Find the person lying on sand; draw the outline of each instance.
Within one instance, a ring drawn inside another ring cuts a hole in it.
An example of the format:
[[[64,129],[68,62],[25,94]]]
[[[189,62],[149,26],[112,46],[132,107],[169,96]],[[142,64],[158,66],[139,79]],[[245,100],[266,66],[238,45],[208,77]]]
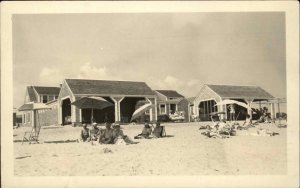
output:
[[[111,123],[107,123],[109,122],[105,123],[106,129],[102,131],[101,132],[99,139],[99,143],[102,144],[113,144],[114,140],[113,135],[113,129],[111,127]]]
[[[215,125],[213,128],[209,127],[206,131],[201,133],[202,134],[210,138],[222,138],[222,137],[219,133],[219,125]]]
[[[133,144],[134,142],[126,135],[124,135],[123,131],[122,131],[120,126],[119,124],[115,124],[113,130],[113,136],[114,140],[113,143],[116,144]]]
[[[90,133],[89,135],[90,132],[88,128],[87,129],[87,124],[83,124],[83,129],[81,130],[80,137],[80,141],[83,142],[89,141]]]
[[[141,134],[138,135],[134,137],[134,139],[149,138],[150,138],[150,136],[152,132],[152,130],[150,126],[149,127],[149,123],[145,123],[144,127]]]

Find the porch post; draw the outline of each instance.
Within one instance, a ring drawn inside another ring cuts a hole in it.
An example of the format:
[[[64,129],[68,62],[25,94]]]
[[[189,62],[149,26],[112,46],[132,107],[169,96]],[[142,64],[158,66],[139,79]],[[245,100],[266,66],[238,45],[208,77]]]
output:
[[[271,113],[271,118],[274,119],[275,117],[275,115],[274,110],[275,112],[274,107],[274,103],[272,103],[274,102],[270,103]]]
[[[156,98],[151,98],[145,97],[145,98],[149,103],[153,105],[153,107],[149,109],[150,117],[150,121],[157,121],[157,111],[156,102]],[[167,107],[167,103],[165,106]]]
[[[120,102],[125,98],[123,97],[109,97],[114,101],[115,113],[115,122],[120,121],[121,121],[121,115],[120,110],[121,110],[120,106]]]
[[[225,112],[225,114],[221,114],[220,117],[221,115],[221,119],[225,119],[225,117],[223,116],[227,115],[226,106],[226,104],[224,109],[224,105],[217,105],[217,109],[219,109],[216,111],[221,112]],[[223,101],[221,98],[219,102],[222,102]]]
[[[152,112],[153,112],[151,107],[149,111],[150,117],[150,122],[153,121],[153,117]],[[146,99],[149,103],[153,105],[152,101],[147,97],[146,98]],[[166,106],[167,108],[167,105]]]

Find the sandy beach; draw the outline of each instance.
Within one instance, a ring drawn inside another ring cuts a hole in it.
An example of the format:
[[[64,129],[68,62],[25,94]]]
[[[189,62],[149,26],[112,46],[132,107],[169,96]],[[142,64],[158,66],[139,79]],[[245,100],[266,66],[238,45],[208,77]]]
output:
[[[258,128],[252,128],[247,131],[239,131],[236,136],[225,139],[220,139],[208,138],[202,135],[199,129],[200,125],[211,123],[206,122],[200,123],[167,123],[163,124],[166,129],[167,137],[157,139],[137,140],[138,144],[126,145],[91,145],[91,143],[77,143],[81,127],[62,126],[56,126],[42,127],[40,134],[40,144],[35,144],[21,143],[25,131],[30,131],[32,127],[22,127],[14,130],[14,172],[16,176],[111,176],[160,175],[237,175],[285,174],[287,170],[286,141],[286,128],[278,128],[270,124],[260,124],[258,127],[267,128],[280,134],[271,137],[251,136]],[[125,134],[132,138],[141,132],[143,125],[121,125]]]

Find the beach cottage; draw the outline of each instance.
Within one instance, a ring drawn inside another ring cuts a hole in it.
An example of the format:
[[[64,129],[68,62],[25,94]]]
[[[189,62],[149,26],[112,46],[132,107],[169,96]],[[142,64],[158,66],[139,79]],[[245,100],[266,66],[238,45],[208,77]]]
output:
[[[177,112],[183,113],[184,119],[184,121],[189,121],[189,102],[185,97],[174,90],[155,90],[155,91],[157,98],[157,107],[158,115],[171,115]]]
[[[82,79],[64,79],[58,99],[58,123],[63,125],[65,124],[81,122],[90,123],[92,114],[92,109],[80,109],[73,105],[70,104],[83,97],[94,96],[101,97],[113,104],[113,106],[101,110],[95,109],[93,111],[93,117],[96,122],[101,123],[106,121],[113,122],[119,121],[125,123],[130,122],[131,117],[136,108],[137,102],[145,100],[154,106],[149,110],[150,120],[151,121],[157,120],[156,101],[156,95],[147,84],[143,82],[125,81],[92,80]]]
[[[192,111],[192,114],[196,115],[202,121],[206,121],[210,120],[208,115],[213,112],[222,112],[226,113],[221,116],[221,117],[229,120],[229,111],[228,105],[216,105],[217,103],[227,99],[235,100],[246,104],[251,107],[253,103],[264,101],[268,101],[274,99],[274,97],[262,88],[258,86],[248,86],[226,85],[220,85],[204,84],[200,89],[196,97],[192,99],[190,107]],[[247,113],[252,115],[252,111],[240,106],[236,106],[235,116],[239,120],[245,119]],[[274,111],[273,106],[271,106],[271,114],[273,117]]]
[[[29,103],[44,103],[46,104],[51,102],[52,103],[57,99],[60,91],[60,87],[37,86],[27,86],[26,88],[24,104],[18,109],[21,110],[22,110],[26,108],[26,105],[27,107]],[[31,110],[24,110],[26,111],[21,111],[20,113],[22,116],[22,124],[28,126],[32,126],[33,122],[33,111]]]

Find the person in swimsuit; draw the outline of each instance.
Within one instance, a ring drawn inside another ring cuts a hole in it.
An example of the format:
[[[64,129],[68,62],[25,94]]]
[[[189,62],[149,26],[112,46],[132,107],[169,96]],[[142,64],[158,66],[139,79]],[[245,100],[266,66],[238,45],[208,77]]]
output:
[[[89,135],[90,132],[88,128],[87,129],[87,124],[83,124],[83,129],[81,130],[80,137],[80,141],[84,142],[89,141],[90,133]]]
[[[100,134],[99,143],[102,144],[113,144],[113,129],[111,128],[111,124],[109,123],[105,123],[106,129]]]

